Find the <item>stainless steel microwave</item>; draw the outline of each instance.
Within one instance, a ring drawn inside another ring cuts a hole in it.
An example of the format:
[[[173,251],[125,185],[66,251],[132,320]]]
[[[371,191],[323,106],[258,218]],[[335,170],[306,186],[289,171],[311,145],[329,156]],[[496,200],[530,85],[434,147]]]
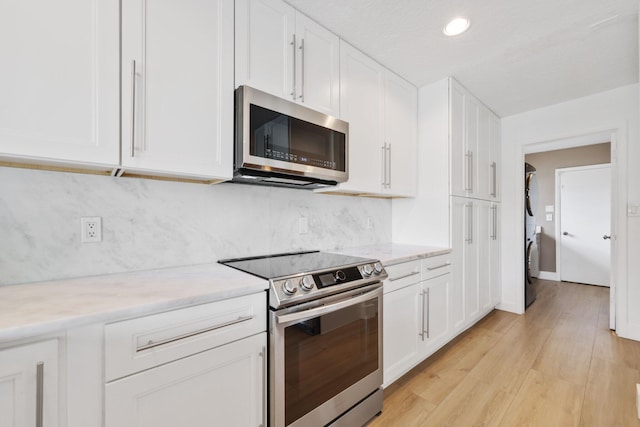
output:
[[[348,123],[333,117],[247,86],[241,86],[236,89],[235,98],[235,135],[234,182],[312,189],[336,185],[348,179]]]

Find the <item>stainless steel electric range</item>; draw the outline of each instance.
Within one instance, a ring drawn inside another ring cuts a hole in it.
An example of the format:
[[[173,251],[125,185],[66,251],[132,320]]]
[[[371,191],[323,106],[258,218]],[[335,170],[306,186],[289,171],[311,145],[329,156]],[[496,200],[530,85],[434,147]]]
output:
[[[269,418],[271,427],[300,426],[354,426],[363,425],[382,410],[382,281],[388,276],[378,260],[315,251],[226,260],[220,263],[269,280],[269,349]]]

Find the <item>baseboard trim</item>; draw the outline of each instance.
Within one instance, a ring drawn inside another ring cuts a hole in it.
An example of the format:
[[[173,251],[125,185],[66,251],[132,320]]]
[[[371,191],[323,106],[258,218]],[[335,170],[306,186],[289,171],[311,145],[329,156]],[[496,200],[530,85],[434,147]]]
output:
[[[508,303],[502,302],[495,307],[495,308],[499,310],[510,312],[517,314],[523,314],[523,310],[521,305],[513,303]]]
[[[560,281],[560,278],[558,273],[556,272],[540,271],[538,277],[540,279],[545,280]]]

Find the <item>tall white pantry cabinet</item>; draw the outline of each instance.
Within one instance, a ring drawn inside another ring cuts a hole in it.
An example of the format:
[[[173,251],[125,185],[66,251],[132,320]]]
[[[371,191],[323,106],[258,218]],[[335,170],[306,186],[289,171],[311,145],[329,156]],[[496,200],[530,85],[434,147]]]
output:
[[[493,309],[501,298],[499,233],[500,227],[500,119],[479,100],[451,77],[419,89],[418,139],[419,143],[419,191],[415,200],[393,200],[393,233],[396,243],[433,244],[452,247],[452,281],[449,296],[449,320],[453,332],[466,329]]]

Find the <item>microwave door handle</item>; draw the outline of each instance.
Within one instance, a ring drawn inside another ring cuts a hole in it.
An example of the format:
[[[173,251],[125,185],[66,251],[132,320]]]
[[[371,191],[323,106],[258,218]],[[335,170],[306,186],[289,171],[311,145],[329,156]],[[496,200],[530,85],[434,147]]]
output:
[[[357,296],[338,301],[338,302],[323,306],[289,314],[280,315],[276,315],[277,324],[295,323],[299,321],[316,317],[348,307],[368,300],[377,296],[382,296],[382,288],[380,287]]]

